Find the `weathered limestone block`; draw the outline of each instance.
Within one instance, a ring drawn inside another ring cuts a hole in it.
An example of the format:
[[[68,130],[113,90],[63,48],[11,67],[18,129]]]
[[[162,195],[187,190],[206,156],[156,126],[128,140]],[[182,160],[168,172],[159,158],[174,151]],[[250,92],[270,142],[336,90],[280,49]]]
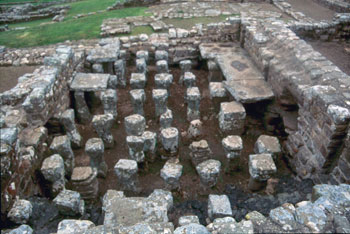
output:
[[[207,226],[207,228],[210,232],[211,233],[254,233],[254,229],[253,222],[249,220],[242,220],[242,221],[238,223],[231,217],[227,217],[223,218],[219,218],[215,219],[212,223]]]
[[[17,228],[16,228],[9,232],[9,234],[32,234],[33,232],[33,230],[29,225],[23,224],[22,225]]]
[[[28,222],[30,217],[31,217],[32,213],[33,206],[32,206],[31,202],[23,199],[20,199],[16,200],[13,206],[9,212],[7,216],[12,222],[19,224],[23,224]]]
[[[222,140],[222,145],[226,154],[227,164],[227,170],[234,170],[238,167],[240,162],[241,152],[243,148],[243,142],[240,136],[235,136],[229,135],[231,136],[228,136]]]
[[[137,172],[138,172],[138,168],[137,163],[135,160],[120,159],[117,163],[114,168],[116,174],[118,178],[118,182],[120,186],[121,186],[123,190],[130,190],[136,192],[140,189],[138,189],[139,184]]]
[[[166,89],[153,89],[152,92],[152,96],[155,103],[156,115],[158,117],[167,111],[168,109],[167,107],[168,93]]]
[[[146,63],[147,63],[149,59],[149,55],[148,51],[142,50],[141,51],[137,51],[136,56],[137,59],[144,59]]]
[[[144,89],[146,85],[146,77],[144,73],[133,73],[131,74],[130,85],[132,89]]]
[[[200,106],[200,102],[201,96],[198,87],[194,87],[190,88],[187,88],[186,94],[187,110],[187,120],[190,121],[198,119],[200,119],[200,109],[199,111]]]
[[[74,158],[74,154],[71,147],[71,143],[69,137],[65,135],[66,136],[58,136],[54,138],[50,146],[50,150],[55,154],[59,154],[64,159],[65,171],[66,175],[70,177],[71,174],[74,167],[74,162],[75,164]]]
[[[91,138],[86,142],[85,147],[85,153],[89,156],[90,160],[90,165],[92,168],[96,168],[98,172],[98,176],[105,178],[107,174],[108,168],[104,158],[104,144],[101,138]]]
[[[155,59],[156,61],[163,60],[168,61],[168,52],[164,50],[157,50],[155,53]]]
[[[193,223],[189,224],[186,225],[182,226],[181,226],[175,229],[174,234],[181,234],[186,233],[191,234],[189,233],[200,234],[210,234],[210,233],[205,226],[199,224]]]
[[[212,187],[216,185],[221,169],[221,165],[220,161],[219,161],[211,159],[206,161],[205,161],[196,166],[196,170],[200,178],[201,183],[205,186],[208,187]]]
[[[118,85],[122,86],[120,87],[125,87],[126,85],[126,81],[125,72],[126,64],[125,60],[121,59],[118,59],[114,64],[114,69],[118,79]]]
[[[73,148],[80,148],[82,145],[82,138],[78,131],[74,120],[75,118],[73,109],[69,109],[65,111],[64,111],[61,116],[61,121],[64,127],[68,137],[70,138],[71,142]]]
[[[89,229],[95,227],[95,224],[92,222],[88,220],[81,220],[67,219],[63,219],[58,225],[57,234],[77,233],[84,233]]]
[[[18,133],[18,129],[15,127],[11,127],[13,128],[1,128],[0,136],[1,138],[1,143],[11,145],[15,143],[17,139]]]
[[[144,104],[146,100],[145,91],[142,89],[135,89],[130,91],[131,99],[133,107],[134,113],[137,114],[144,116]]]
[[[211,60],[208,60],[207,65],[209,71],[208,76],[208,81],[211,82],[218,82],[222,81],[222,73],[219,68],[215,61]]]
[[[70,190],[63,190],[57,195],[53,201],[53,202],[57,207],[59,211],[62,215],[75,216],[80,215],[84,215],[85,211],[85,204],[83,199],[81,199],[81,195],[78,192]]]
[[[112,89],[114,90],[118,88],[119,80],[118,82],[118,77],[115,75],[110,75],[108,81],[107,89],[108,87],[108,89]]]
[[[112,89],[107,89],[106,91],[102,91],[101,94],[100,98],[103,105],[104,110],[104,114],[111,114],[114,118],[115,120],[117,117],[117,102],[118,98],[117,95],[117,91]]]
[[[271,154],[255,154],[249,156],[249,172],[250,174],[249,189],[254,190],[258,190],[263,186],[265,185],[267,180],[271,177],[272,174],[276,173],[277,169],[275,164],[272,158]]]
[[[129,151],[129,155],[132,160],[134,160],[139,163],[144,162],[145,158],[144,149],[144,138],[141,136],[127,136],[126,140]]]
[[[52,187],[51,190],[53,194],[58,194],[61,190],[65,189],[65,174],[64,163],[63,159],[60,155],[56,154],[49,157],[44,160],[41,168],[41,172],[46,180],[52,183]]]
[[[75,167],[73,171],[71,179],[72,187],[76,191],[80,193],[81,197],[85,200],[89,200],[96,199],[98,194],[99,185],[97,177],[97,168],[93,168],[89,167]]]
[[[186,88],[188,88],[195,87],[196,85],[196,76],[191,72],[186,72],[184,73],[183,82]]]
[[[178,132],[177,128],[171,127],[169,128],[163,129],[161,132],[161,142],[164,150],[170,153],[171,154],[176,154],[178,150],[179,142],[179,130]]]
[[[196,139],[202,136],[203,126],[203,122],[198,119],[194,120],[193,119],[190,123],[190,125],[187,132],[189,139]]]
[[[142,115],[136,114],[132,115],[131,115],[124,118],[125,130],[127,135],[130,136],[130,135],[141,136],[145,130],[146,124],[145,118]]]
[[[205,140],[202,140],[198,141],[192,142],[189,148],[191,152],[190,151],[190,156],[193,166],[195,166],[195,167],[201,163],[210,159],[212,155],[212,151],[210,149],[207,141]]]
[[[96,63],[92,65],[92,72],[95,73],[104,73],[103,65],[100,63]]]
[[[274,159],[278,159],[276,158],[282,153],[280,144],[278,138],[276,137],[264,135],[261,135],[257,140],[254,146],[254,151],[256,154],[260,154],[267,153],[272,155]]]
[[[142,135],[143,140],[144,138],[144,148],[143,150],[146,156],[146,160],[152,162],[154,162],[156,155],[156,151],[157,135],[156,133],[148,131],[145,131]]]
[[[156,65],[157,73],[169,73],[168,62],[165,60],[160,60],[156,62]]]
[[[225,195],[215,195],[211,194],[209,195],[208,204],[208,215],[211,220],[213,220],[217,218],[223,218],[228,216],[232,216],[232,211],[230,202],[227,196]]]
[[[74,92],[75,104],[77,112],[78,119],[81,123],[85,124],[89,124],[91,120],[91,115],[85,99],[84,92],[82,91],[76,91]]]
[[[103,141],[105,148],[113,148],[115,144],[114,138],[111,132],[111,129],[113,124],[115,120],[112,114],[104,114],[102,115],[94,115],[94,116],[92,120],[92,124],[96,132]]]
[[[168,110],[160,116],[160,127],[161,129],[170,128],[172,124],[173,120],[173,115],[171,110],[170,109],[166,109]]]
[[[189,215],[187,216],[181,216],[178,221],[179,226],[184,226],[190,224],[200,224],[198,216],[193,215]]]
[[[237,102],[233,101],[231,102],[227,102],[221,103],[220,107],[219,118],[219,126],[221,131],[227,134],[237,135],[241,135],[243,133],[246,114],[245,110],[242,104],[241,104]]]
[[[136,72],[139,73],[146,74],[147,72],[147,64],[145,59],[143,58],[139,58],[141,59],[136,59]]]
[[[183,168],[183,166],[182,166],[177,158],[170,158],[165,164],[161,170],[160,175],[165,182],[167,186],[170,190],[173,190],[179,188],[180,184],[180,178],[182,174]]]
[[[159,73],[154,76],[155,81],[155,85],[157,89],[167,89],[169,92],[169,89],[173,81],[173,75],[172,75],[168,73]]]
[[[209,84],[210,98],[212,99],[219,98],[223,98],[227,97],[227,93],[222,82],[210,82]]]

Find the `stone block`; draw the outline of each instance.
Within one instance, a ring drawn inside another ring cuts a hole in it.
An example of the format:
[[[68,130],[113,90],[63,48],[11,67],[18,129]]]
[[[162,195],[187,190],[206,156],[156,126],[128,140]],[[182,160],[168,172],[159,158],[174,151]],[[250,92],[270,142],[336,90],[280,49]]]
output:
[[[164,50],[157,50],[155,53],[155,59],[156,61],[163,60],[168,61],[168,52]]]
[[[210,98],[213,99],[218,98],[222,98],[227,97],[227,93],[222,82],[210,82],[209,85]]]
[[[72,109],[67,109],[67,110],[63,112],[60,118],[61,122],[63,125],[66,131],[68,137],[70,138],[72,147],[75,148],[80,148],[82,145],[82,138],[80,134],[77,129],[75,122],[75,117],[74,110]]]
[[[79,220],[67,219],[63,219],[58,225],[57,234],[77,233],[83,233],[87,231],[89,229],[95,227],[95,224],[92,222],[88,220]]]
[[[152,92],[152,96],[155,103],[156,115],[157,117],[161,115],[167,111],[168,109],[167,107],[168,93],[166,89],[153,89]]]
[[[85,205],[84,200],[81,199],[81,195],[78,192],[70,190],[63,190],[57,195],[53,201],[53,202],[57,207],[59,211],[62,215],[75,216],[84,215],[85,211]]]
[[[203,128],[203,122],[198,119],[194,120],[193,119],[190,123],[190,125],[187,132],[189,138],[192,139],[196,139],[202,136]]]
[[[145,92],[143,89],[135,89],[130,91],[131,99],[133,107],[133,108],[135,114],[144,115],[144,104],[146,99]]]
[[[163,167],[160,172],[160,175],[165,182],[168,188],[171,190],[179,188],[180,184],[179,181],[182,174],[183,168],[184,167],[180,164],[178,159],[174,158],[172,158],[167,161]]]
[[[112,89],[108,89],[105,91],[101,92],[100,98],[103,105],[104,110],[104,114],[111,114],[114,118],[115,120],[117,117],[117,102],[118,98],[117,95],[117,91]]]
[[[154,76],[155,81],[155,85],[157,89],[165,89],[169,90],[170,87],[173,81],[173,75],[172,75],[168,73],[159,73]]]
[[[148,62],[149,58],[149,54],[148,51],[142,50],[138,51],[137,50],[136,57],[138,59],[145,59],[145,62]]]
[[[212,154],[212,152],[209,147],[208,142],[205,140],[201,140],[192,142],[189,148],[191,152],[190,153],[190,157],[193,165],[196,166],[203,162],[208,160],[211,158]]]
[[[192,88],[187,88],[186,93],[186,99],[185,97],[187,104],[187,120],[190,121],[198,119],[200,119],[200,104],[201,96],[198,87],[190,87]]]
[[[278,138],[276,137],[264,135],[261,135],[257,140],[254,146],[254,152],[257,154],[262,154],[264,153],[271,154],[275,160],[281,153],[282,153],[280,144]]]
[[[171,110],[170,109],[166,109],[168,110],[160,116],[160,127],[161,129],[170,128],[172,124],[173,120],[173,115]]]
[[[211,220],[213,220],[217,218],[223,218],[228,216],[232,216],[232,211],[230,202],[227,196],[225,195],[215,195],[211,194],[209,195],[208,204],[208,215]]]
[[[92,121],[92,125],[96,132],[103,141],[105,148],[113,148],[115,144],[114,138],[111,132],[111,129],[113,124],[115,120],[113,115],[111,114],[105,114],[101,115],[94,115]]]
[[[144,149],[144,138],[141,136],[127,136],[126,140],[128,148],[129,148],[129,155],[132,160],[134,160],[139,163],[144,162],[145,158]]]
[[[161,142],[164,150],[171,153],[172,154],[176,154],[178,150],[179,144],[179,130],[178,132],[177,128],[171,127],[169,128],[163,129],[161,132]]]
[[[144,89],[146,85],[146,78],[145,74],[141,73],[133,73],[131,74],[130,85],[132,89]]]
[[[190,88],[196,86],[196,76],[191,72],[185,72],[184,75],[183,82],[185,86],[185,87]]]
[[[28,222],[32,214],[32,211],[33,207],[30,201],[28,201],[23,199],[19,199],[17,200],[16,200],[11,209],[7,215],[8,218],[13,222],[17,224],[24,224]]]
[[[63,159],[60,155],[56,154],[45,159],[42,164],[41,171],[45,179],[52,183],[52,192],[55,194],[59,192],[65,188],[65,180],[64,176],[65,174],[64,163]]]
[[[85,153],[89,156],[90,160],[90,165],[92,168],[96,168],[98,171],[98,176],[105,178],[107,174],[108,168],[104,158],[104,144],[101,138],[91,138],[86,142],[85,147]]]
[[[235,136],[231,135],[229,136],[228,136],[222,140],[222,144],[224,148],[224,150],[226,154],[226,158],[229,159],[233,159],[238,158],[241,156],[241,152],[243,148],[243,142],[240,136]]]
[[[50,146],[50,149],[53,153],[58,154],[64,159],[65,171],[66,175],[70,176],[74,167],[74,154],[71,147],[71,143],[69,138],[66,134],[65,136],[58,136],[54,138]]]
[[[205,186],[208,187],[212,187],[216,185],[217,181],[218,178],[221,171],[221,165],[220,161],[212,159],[211,159],[201,163],[196,166],[196,170],[200,178],[201,183]]]
[[[147,131],[146,131],[142,134],[142,138],[144,139],[144,147],[143,151],[144,151],[146,155],[146,159],[151,162],[155,161],[156,153],[157,134],[153,132]]]
[[[157,73],[169,73],[168,62],[165,60],[160,60],[156,62],[156,65]]]
[[[272,174],[276,173],[277,169],[275,164],[272,158],[271,154],[254,154],[249,156],[249,172],[252,178],[259,181],[265,181],[269,179]]]
[[[186,216],[181,216],[178,221],[179,225],[179,226],[183,226],[194,223],[195,224],[200,224],[198,216],[192,215],[188,215]]]
[[[136,59],[136,69],[137,73],[139,73],[146,74],[147,72],[147,64],[145,59],[143,58],[139,58],[141,59]]]
[[[114,168],[114,170],[118,178],[119,183],[121,187],[125,190],[137,191],[138,189],[138,178],[137,174],[138,170],[137,162],[134,160],[120,159],[117,163]]]
[[[124,118],[125,132],[126,130],[127,135],[130,135],[141,136],[145,130],[146,124],[145,118],[142,115],[136,114],[132,115],[131,115]]]
[[[221,131],[228,134],[236,135],[240,135],[243,133],[244,129],[244,125],[246,116],[246,112],[242,104],[241,104],[237,102],[234,101],[230,102],[225,102],[221,103],[220,107],[219,118],[219,126]]]

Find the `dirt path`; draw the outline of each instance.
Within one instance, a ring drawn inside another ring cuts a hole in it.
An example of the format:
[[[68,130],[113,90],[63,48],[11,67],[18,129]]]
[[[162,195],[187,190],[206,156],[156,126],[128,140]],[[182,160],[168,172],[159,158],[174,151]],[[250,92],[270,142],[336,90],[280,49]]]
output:
[[[288,4],[289,2],[295,10],[303,13],[307,16],[313,19],[318,20],[332,20],[333,16],[335,12],[325,7],[318,4],[312,0],[287,0]]]
[[[12,66],[10,67],[0,67],[0,93],[1,93],[10,89],[16,86],[18,78],[23,75],[27,73],[31,73],[39,66],[22,66],[16,67]]]

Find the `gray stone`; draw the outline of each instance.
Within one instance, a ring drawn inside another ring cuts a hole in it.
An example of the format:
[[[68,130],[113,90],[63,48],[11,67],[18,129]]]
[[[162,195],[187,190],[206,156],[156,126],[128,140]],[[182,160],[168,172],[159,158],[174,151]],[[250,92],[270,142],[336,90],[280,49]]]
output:
[[[220,107],[219,118],[219,126],[221,131],[228,134],[236,135],[240,135],[243,133],[244,129],[244,125],[246,114],[245,110],[242,104],[241,104],[237,102],[234,101],[230,102],[225,102],[221,103]]]
[[[135,114],[144,115],[144,104],[146,100],[145,91],[142,89],[135,89],[130,91],[131,99],[133,107],[134,112]]]
[[[149,54],[148,51],[140,50],[142,51],[137,51],[136,56],[137,59],[145,59],[145,62],[148,62],[149,58]]]
[[[202,136],[203,128],[203,122],[198,119],[194,120],[193,119],[190,123],[190,125],[187,132],[189,138],[192,139],[196,139]]]
[[[200,224],[198,216],[193,215],[190,215],[186,216],[182,216],[180,217],[178,222],[179,224],[179,226],[183,226],[194,223],[196,224]]]
[[[76,91],[74,92],[75,104],[75,108],[77,111],[78,120],[82,123],[85,124],[89,124],[91,120],[91,115],[88,107],[86,102],[84,92],[80,91]]]
[[[181,71],[181,75],[179,81],[180,85],[181,84],[183,83],[184,75],[186,72],[190,72],[191,68],[192,68],[192,64],[191,60],[183,60],[179,62],[179,64]]]
[[[94,91],[102,91],[107,89],[108,85],[109,77],[111,75],[107,74],[87,73],[76,73],[70,86],[71,90],[78,91],[83,91],[87,92]]]
[[[138,189],[138,174],[137,176],[138,169],[137,162],[134,160],[120,159],[117,163],[114,168],[114,170],[118,178],[118,181],[121,187],[125,190],[137,191]]]
[[[338,125],[339,124],[344,124],[350,121],[350,113],[349,109],[347,109],[343,107],[335,105],[329,105],[327,109],[327,113],[331,116],[333,122]]]
[[[18,132],[17,128],[1,128],[0,135],[1,143],[6,143],[4,144],[12,145],[17,139]]]
[[[78,192],[70,190],[63,190],[57,195],[53,201],[54,203],[57,207],[59,211],[62,215],[74,216],[79,215],[84,215],[85,211],[85,205],[84,200],[81,199],[81,195]]]
[[[173,115],[171,110],[170,109],[166,109],[168,110],[160,116],[160,127],[161,129],[170,128],[172,124],[173,120]]]
[[[196,76],[191,72],[185,72],[184,75],[183,80],[183,84],[184,82],[185,87],[190,88],[196,86]]]
[[[65,171],[66,175],[70,176],[74,167],[74,162],[75,164],[74,158],[74,154],[71,147],[71,143],[69,138],[66,134],[65,136],[58,136],[54,138],[50,146],[50,149],[53,153],[58,154],[64,159]]]
[[[199,224],[192,223],[190,224],[176,228],[176,231],[175,229],[174,234],[210,234],[210,232],[203,226]]]
[[[119,83],[118,78],[116,75],[110,75],[108,82],[108,87],[106,88],[110,89],[114,89],[113,90],[117,89]]]
[[[140,59],[136,59],[136,69],[137,73],[139,73],[146,74],[147,72],[147,64],[145,59],[143,58],[138,58]]]
[[[92,65],[92,69],[93,73],[104,73],[103,65],[99,63],[96,63]]]
[[[276,137],[264,135],[261,135],[257,140],[254,146],[254,151],[256,154],[260,154],[267,153],[272,155],[275,160],[281,153],[282,153],[278,138]]]
[[[156,115],[158,117],[164,113],[168,110],[167,105],[168,93],[166,89],[153,89],[152,92],[152,97],[155,103]]]
[[[145,118],[142,115],[136,114],[132,115],[131,115],[124,118],[125,130],[127,135],[130,135],[141,136],[145,130],[146,124]]]
[[[170,189],[171,190],[179,188],[180,184],[179,181],[182,174],[183,168],[178,159],[174,158],[172,158],[167,161],[163,167],[160,172],[160,175],[165,182],[169,190]]]
[[[133,73],[131,74],[130,85],[132,89],[144,89],[146,85],[146,77],[144,73]]]
[[[158,61],[160,60],[164,60],[168,61],[168,52],[164,50],[157,50],[155,53],[155,60]]]
[[[295,214],[295,218],[298,223],[305,225],[315,232],[321,232],[325,226],[327,221],[327,217],[323,209],[322,209],[317,206],[316,206],[309,202],[306,204],[297,208],[296,209]]]
[[[75,148],[80,148],[82,145],[82,138],[78,131],[74,120],[75,120],[74,110],[72,109],[67,109],[67,110],[63,112],[60,119],[64,127],[68,137],[70,138],[72,147]]]
[[[171,127],[169,128],[163,129],[161,132],[161,142],[164,150],[171,153],[172,154],[176,154],[178,150],[179,144],[179,130],[178,132],[177,128]]]
[[[52,192],[55,194],[59,193],[59,192],[65,188],[65,181],[64,174],[65,176],[64,162],[61,156],[57,154],[55,154],[45,159],[42,164],[41,171],[45,179],[53,183],[52,188]]]
[[[108,168],[104,158],[104,144],[101,138],[91,138],[86,142],[85,147],[85,153],[89,156],[90,160],[90,165],[92,168],[96,168],[98,172],[98,176],[105,178],[107,174]]]
[[[209,85],[210,98],[212,99],[217,98],[222,98],[227,97],[226,88],[225,90],[224,86],[222,82],[210,82]]]
[[[25,200],[21,199],[17,199],[19,200],[16,200],[12,207],[7,216],[12,222],[19,224],[23,224],[28,222],[32,214],[32,211],[33,207],[30,201]]]
[[[89,229],[95,227],[95,224],[92,222],[88,220],[79,220],[67,219],[63,219],[58,225],[57,234],[79,233],[83,233]]]
[[[23,224],[17,228],[10,231],[9,234],[31,234],[33,233],[33,229],[29,226],[25,224]]]
[[[156,62],[157,73],[169,73],[168,64],[169,63],[165,60],[160,60]]]
[[[200,119],[200,109],[199,111],[200,106],[200,102],[201,96],[198,87],[190,87],[192,88],[187,88],[186,92],[186,96],[187,110],[187,120],[190,121],[197,119]]]
[[[346,217],[339,215],[335,215],[334,218],[334,225],[336,233],[350,233],[350,223]]]
[[[291,204],[284,204],[283,206],[270,210],[270,212],[269,217],[275,222],[281,225],[281,226],[286,225],[290,225],[292,228],[292,226],[295,221],[295,207]]]
[[[205,186],[210,187],[212,187],[216,185],[221,169],[221,165],[220,161],[211,159],[206,161],[205,161],[196,166],[196,170],[200,178],[201,183]]]
[[[225,195],[216,195],[210,194],[208,200],[208,215],[211,220],[213,220],[217,218],[222,218],[228,216],[232,216],[232,211],[230,202],[227,196]]]
[[[142,162],[144,162],[145,158],[144,149],[144,138],[141,136],[127,136],[126,140],[129,151],[129,155],[132,160],[134,160],[139,163]]]
[[[212,151],[210,149],[207,141],[205,140],[201,140],[192,142],[189,148],[191,152],[190,151],[190,156],[193,166],[195,166],[195,167],[201,163],[210,159],[212,155]]]
[[[126,82],[125,71],[126,64],[125,60],[121,59],[118,59],[114,64],[114,69],[118,79],[118,83],[121,87],[125,87],[126,86]]]
[[[117,95],[117,91],[112,89],[108,89],[105,91],[101,92],[100,98],[103,105],[104,110],[104,114],[111,114],[114,118],[115,120],[117,117],[117,102],[118,98]]]
[[[215,219],[212,223],[207,226],[207,229],[212,233],[227,233],[238,234],[242,233],[253,234],[254,232],[254,228],[253,224],[249,219],[248,221],[244,220],[243,220],[239,223],[238,223],[231,217],[226,217],[224,218],[219,218]]]
[[[155,155],[156,151],[157,135],[155,132],[146,131],[142,134],[142,138],[144,139],[144,148],[143,150],[146,155],[147,160],[152,162],[155,160],[156,154]]]
[[[111,129],[113,124],[115,120],[112,114],[104,114],[102,115],[94,115],[92,121],[92,125],[96,132],[103,141],[105,148],[113,148],[115,144],[114,138],[111,132]]]
[[[261,181],[265,181],[269,179],[272,174],[276,173],[277,169],[275,164],[272,158],[271,154],[255,154],[249,156],[249,172],[251,177],[256,180]]]
[[[97,198],[99,187],[97,176],[98,173],[96,168],[92,168],[89,166],[85,167],[75,167],[72,174],[71,180],[71,184],[74,189],[78,192],[79,192],[82,198],[86,200],[92,200]]]
[[[172,85],[173,79],[173,75],[172,75],[168,73],[159,73],[154,76],[155,84],[155,85],[157,89],[165,89],[169,90],[171,83]]]
[[[228,136],[222,140],[222,144],[226,154],[226,158],[229,159],[234,159],[241,156],[241,152],[243,148],[243,142],[240,136],[235,136],[229,135],[231,136]]]

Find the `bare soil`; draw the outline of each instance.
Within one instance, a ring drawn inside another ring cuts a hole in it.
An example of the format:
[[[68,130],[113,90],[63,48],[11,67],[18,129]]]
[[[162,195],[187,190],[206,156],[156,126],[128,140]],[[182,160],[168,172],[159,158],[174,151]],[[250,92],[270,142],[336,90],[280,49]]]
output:
[[[8,90],[16,86],[17,82],[19,77],[27,73],[31,73],[39,66],[19,66],[1,67],[0,65],[0,93]]]
[[[350,42],[333,42],[313,41],[309,41],[308,43],[316,50],[318,51],[329,60],[339,67],[342,71],[348,75],[350,75]]]
[[[311,18],[319,21],[320,20],[332,20],[333,16],[336,12],[333,11],[317,3],[312,0],[287,0],[288,4],[289,2],[295,10],[303,13],[307,16]]]

